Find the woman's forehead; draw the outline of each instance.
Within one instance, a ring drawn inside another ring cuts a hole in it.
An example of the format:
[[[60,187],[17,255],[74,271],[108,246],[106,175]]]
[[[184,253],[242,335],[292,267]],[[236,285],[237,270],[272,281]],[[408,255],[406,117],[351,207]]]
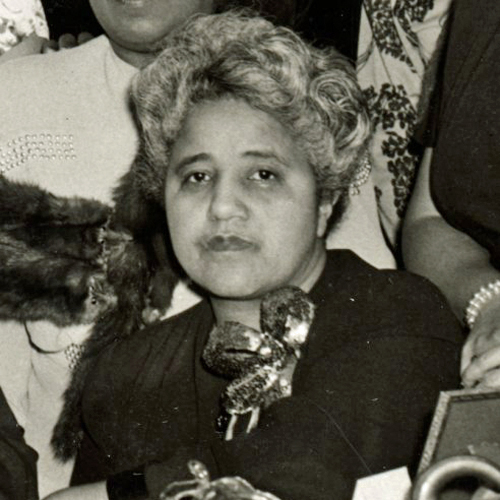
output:
[[[173,145],[173,158],[181,150],[183,155],[204,155],[229,153],[238,155],[244,158],[285,160],[290,157],[299,157],[303,156],[290,132],[276,119],[266,112],[253,108],[241,99],[224,98],[217,100],[205,101],[194,106],[188,114],[183,126]]]

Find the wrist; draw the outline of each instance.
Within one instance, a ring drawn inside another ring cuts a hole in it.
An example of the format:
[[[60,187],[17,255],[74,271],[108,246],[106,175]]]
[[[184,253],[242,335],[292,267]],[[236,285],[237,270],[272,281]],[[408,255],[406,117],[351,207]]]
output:
[[[500,299],[500,279],[498,279],[480,288],[469,301],[465,311],[465,321],[470,330],[472,329],[478,317],[485,307],[492,302]]]

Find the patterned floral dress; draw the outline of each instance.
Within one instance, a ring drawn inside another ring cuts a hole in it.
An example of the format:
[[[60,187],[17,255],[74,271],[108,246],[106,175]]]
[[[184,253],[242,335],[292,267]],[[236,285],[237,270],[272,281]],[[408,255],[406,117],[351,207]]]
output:
[[[389,241],[395,248],[401,224],[411,192],[420,156],[409,147],[417,119],[417,108],[421,93],[423,75],[434,51],[448,12],[450,0],[363,0],[361,16],[357,66],[358,80],[366,95],[374,128],[374,138],[372,146],[373,177],[382,225]]]
[[[40,0],[0,0],[0,56],[19,43],[26,37],[34,33],[41,37],[48,38],[49,34],[47,24],[42,5]]]

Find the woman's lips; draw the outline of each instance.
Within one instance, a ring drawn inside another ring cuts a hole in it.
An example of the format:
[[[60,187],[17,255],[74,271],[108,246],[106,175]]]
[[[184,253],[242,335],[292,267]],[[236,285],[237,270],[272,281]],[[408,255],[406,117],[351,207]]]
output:
[[[255,246],[254,243],[236,236],[232,235],[224,236],[226,235],[217,235],[208,239],[205,244],[206,248],[211,251],[216,252],[221,252],[240,251],[244,250],[249,249]]]
[[[131,7],[137,8],[142,7],[146,4],[148,0],[116,0],[118,3]]]

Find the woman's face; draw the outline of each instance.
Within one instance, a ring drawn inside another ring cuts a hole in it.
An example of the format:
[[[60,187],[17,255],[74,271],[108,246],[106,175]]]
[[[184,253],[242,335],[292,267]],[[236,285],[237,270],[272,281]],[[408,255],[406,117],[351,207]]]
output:
[[[171,239],[176,256],[190,278],[215,296],[226,298],[250,299],[260,297],[268,291],[287,285],[305,286],[311,275],[318,275],[324,263],[325,249],[322,237],[331,211],[329,205],[318,206],[315,176],[303,153],[286,129],[270,115],[252,108],[241,100],[225,99],[198,104],[191,112],[173,148],[166,183],[166,210]]]
[[[171,30],[181,24],[190,16],[198,12],[209,13],[213,10],[213,0],[90,0],[91,6],[97,19],[113,43],[124,49],[140,52],[149,52],[158,50],[158,45]]]

